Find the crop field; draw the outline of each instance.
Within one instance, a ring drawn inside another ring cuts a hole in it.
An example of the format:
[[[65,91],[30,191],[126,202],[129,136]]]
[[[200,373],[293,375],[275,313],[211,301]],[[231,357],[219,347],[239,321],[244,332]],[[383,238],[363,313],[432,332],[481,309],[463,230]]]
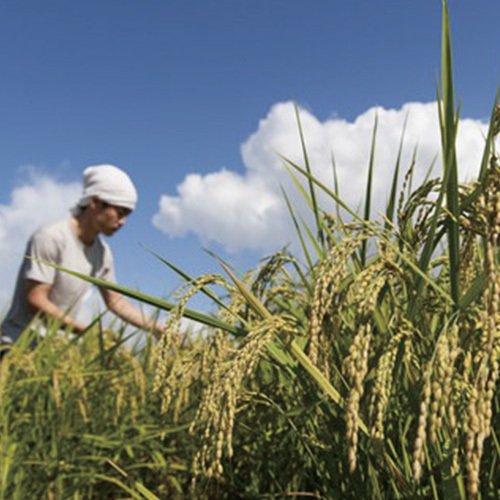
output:
[[[378,498],[491,499],[500,497],[500,398],[497,390],[500,354],[499,301],[500,161],[495,147],[500,131],[500,103],[494,98],[478,179],[461,185],[455,148],[458,120],[453,83],[449,23],[445,2],[442,31],[442,72],[438,92],[442,170],[436,177],[432,170],[420,185],[413,185],[414,163],[403,165],[396,150],[390,194],[383,217],[371,215],[373,160],[372,154],[362,209],[357,213],[343,202],[339,189],[328,187],[313,176],[298,112],[297,125],[305,159],[299,166],[283,157],[283,163],[311,210],[308,225],[284,193],[302,251],[295,253],[285,249],[263,260],[259,268],[240,274],[219,258],[222,273],[193,277],[159,257],[186,282],[173,303],[82,275],[82,279],[116,289],[147,304],[170,311],[162,338],[133,349],[120,328],[113,331],[102,328],[98,317],[80,340],[57,334],[57,325],[32,349],[36,332],[28,331],[0,363],[0,499],[51,499],[282,498],[353,499]],[[206,294],[214,304],[214,314],[190,310],[188,300],[195,294]],[[203,331],[191,334],[182,329],[183,316],[203,324]],[[375,152],[377,126],[374,122],[372,148]],[[318,201],[327,198],[327,209]]]

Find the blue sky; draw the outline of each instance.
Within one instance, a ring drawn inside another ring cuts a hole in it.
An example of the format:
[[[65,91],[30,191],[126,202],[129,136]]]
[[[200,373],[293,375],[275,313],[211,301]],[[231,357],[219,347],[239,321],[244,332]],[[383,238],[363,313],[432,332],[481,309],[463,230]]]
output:
[[[416,118],[411,141],[423,145],[422,163],[432,156],[433,143],[424,137],[433,108],[439,71],[441,7],[439,0],[368,0],[166,1],[98,0],[74,1],[0,1],[0,160],[3,168],[0,194],[0,270],[5,288],[0,295],[0,311],[8,297],[27,236],[34,225],[63,214],[86,165],[111,162],[127,170],[137,185],[141,203],[122,232],[109,241],[115,253],[119,282],[159,295],[169,293],[179,281],[140,246],[147,246],[195,275],[217,268],[203,250],[205,246],[220,253],[242,271],[256,263],[259,257],[291,240],[274,185],[285,182],[272,149],[294,158],[298,154],[296,129],[290,109],[292,100],[303,109],[307,136],[320,173],[325,150],[338,148],[346,197],[354,203],[359,199],[358,183],[362,182],[365,149],[355,146],[365,141],[375,108],[392,111],[382,115],[381,159],[390,161],[390,151],[406,111]],[[500,7],[498,0],[450,1],[457,97],[462,101],[462,117],[470,119],[464,126],[464,145],[465,175],[473,175],[477,155],[469,151],[479,144],[482,125],[489,115],[500,76],[498,22]],[[379,172],[381,204],[387,174]]]

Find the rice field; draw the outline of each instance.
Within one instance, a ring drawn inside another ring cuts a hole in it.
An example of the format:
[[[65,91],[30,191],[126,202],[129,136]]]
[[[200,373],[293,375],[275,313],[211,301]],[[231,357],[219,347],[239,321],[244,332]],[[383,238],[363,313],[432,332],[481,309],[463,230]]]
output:
[[[193,277],[159,257],[186,282],[173,303],[88,277],[81,278],[116,289],[143,302],[170,311],[163,338],[133,349],[121,329],[104,330],[97,319],[80,341],[56,334],[57,327],[33,349],[29,347],[36,332],[28,332],[0,363],[0,499],[50,498],[103,499],[226,498],[386,498],[483,499],[500,497],[500,397],[497,389],[500,353],[499,300],[500,163],[494,143],[500,131],[500,103],[495,97],[478,178],[462,186],[454,147],[458,123],[453,84],[449,24],[445,2],[443,13],[442,69],[439,100],[443,172],[438,178],[430,176],[416,187],[412,182],[414,164],[402,165],[397,152],[389,200],[383,217],[372,218],[370,206],[373,160],[370,165],[362,214],[344,204],[338,190],[325,185],[312,175],[298,112],[296,118],[305,157],[301,165],[282,159],[311,210],[313,225],[308,225],[284,195],[302,247],[296,255],[285,249],[263,260],[259,267],[241,275],[220,259],[221,274]],[[193,294],[205,294],[214,302],[214,315],[188,309]],[[189,335],[181,329],[184,316],[206,325],[201,333]],[[326,196],[333,211],[323,210],[317,200]]]

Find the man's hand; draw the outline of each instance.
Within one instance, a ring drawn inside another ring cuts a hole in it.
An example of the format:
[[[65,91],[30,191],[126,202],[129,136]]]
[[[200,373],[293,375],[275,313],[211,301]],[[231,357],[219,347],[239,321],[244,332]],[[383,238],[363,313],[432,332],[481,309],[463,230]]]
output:
[[[123,295],[113,290],[102,288],[100,291],[106,306],[116,315],[126,322],[146,331],[150,331],[156,338],[160,338],[164,330],[163,326],[147,317],[137,308],[130,303]]]
[[[64,327],[67,327],[75,333],[81,333],[85,330],[85,326],[63,311],[52,302],[49,297],[51,286],[50,284],[43,283],[32,280],[26,280],[26,298],[29,305],[35,313],[39,312],[46,316],[54,318],[60,321]]]

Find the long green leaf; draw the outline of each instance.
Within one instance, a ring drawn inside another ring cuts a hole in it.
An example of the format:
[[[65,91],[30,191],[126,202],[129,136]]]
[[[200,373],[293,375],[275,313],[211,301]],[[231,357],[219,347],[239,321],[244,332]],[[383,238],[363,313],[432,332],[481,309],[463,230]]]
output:
[[[339,185],[337,167],[335,159],[333,152],[332,151],[331,158],[333,176],[333,180],[334,192],[336,194],[337,198],[340,198],[340,189]],[[342,216],[341,216],[339,203],[335,200],[335,206],[337,218],[340,225],[342,224]]]
[[[303,285],[310,295],[312,296],[313,291],[311,283],[310,283],[300,265],[296,260],[292,260],[291,264],[294,268],[300,278]]]
[[[303,253],[309,267],[309,269],[313,269],[313,262],[303,236],[302,231],[298,222],[292,205],[284,189],[282,189],[282,193],[286,204],[294,225],[297,234],[300,242]]]
[[[146,500],[160,500],[160,497],[158,497],[141,483],[137,481],[133,484],[139,493],[140,492]]]
[[[450,261],[450,277],[451,295],[457,307],[459,302],[460,294],[460,286],[459,279],[460,273],[459,228],[458,173],[455,144],[458,116],[455,110],[452,67],[451,40],[447,2],[443,1],[442,28],[442,76],[443,98],[440,108],[443,155],[443,168],[446,173],[447,180],[446,191],[447,209],[450,215],[447,220],[448,244],[448,249]]]
[[[365,223],[370,221],[372,187],[375,154],[377,130],[378,126],[378,116],[379,115],[375,114],[371,145],[369,163],[365,198],[364,217]],[[366,263],[367,241],[368,240],[364,239],[361,245],[361,263],[364,268]]]
[[[405,136],[408,119],[408,112],[405,116],[403,127],[398,150],[395,167],[393,175],[391,190],[388,204],[386,210],[386,216],[385,229],[387,230],[390,224],[394,219],[394,213],[396,201],[398,181],[399,179],[399,173],[404,142],[404,138]]]
[[[124,286],[94,277],[89,276],[52,263],[44,261],[39,261],[44,264],[103,288],[113,290],[123,295],[158,308],[159,309],[169,311],[175,308],[175,304],[148,294],[136,291]],[[236,336],[242,336],[246,335],[245,330],[230,325],[214,317],[189,309],[184,309],[183,316],[194,321],[226,331]]]
[[[318,258],[321,259],[326,255],[326,249],[324,245],[320,245],[317,240],[311,229],[301,217],[302,224],[312,246],[316,251]],[[297,188],[311,209],[313,207],[311,198],[295,174],[290,169],[288,165],[284,165]],[[325,223],[323,219],[319,217],[318,222],[323,234],[327,234],[331,241],[334,241],[335,237],[331,230]],[[316,178],[310,174],[307,175],[313,184],[317,182]],[[313,268],[311,265],[311,271]]]
[[[483,271],[480,275],[476,277],[465,294],[463,294],[460,300],[459,304],[461,309],[465,310],[471,304],[480,297],[483,292],[487,282],[486,272]]]
[[[479,198],[484,189],[483,183],[487,171],[491,153],[494,145],[495,124],[496,110],[500,103],[500,86],[497,90],[490,117],[488,131],[483,152],[478,179],[478,183],[474,190],[465,197],[460,207],[460,212],[466,209]]]
[[[246,320],[237,314],[233,311],[211,290],[205,286],[199,290],[219,306],[227,311],[232,315],[245,326]],[[158,254],[152,251],[147,249],[151,254],[161,262],[167,266],[182,277],[185,281],[189,283],[194,281],[194,278],[178,267]]]
[[[322,230],[321,230],[319,210],[316,198],[315,188],[313,183],[309,179],[309,188],[312,205],[313,212],[316,222],[316,227],[318,238],[321,244],[324,245],[324,236]],[[311,169],[308,155],[302,126],[298,106],[295,104],[294,106],[299,133],[305,165],[307,172],[311,175]]]
[[[325,252],[324,247],[321,247],[317,240],[315,236],[312,232],[310,228],[301,217],[301,221],[303,225],[305,231],[308,237],[308,239],[312,247],[315,251],[317,255],[318,259],[322,259],[325,255]],[[320,224],[321,226],[321,221]]]
[[[138,481],[134,482],[135,491],[122,482],[115,478],[101,474],[95,475],[102,480],[115,484],[128,493],[134,498],[140,500],[144,499],[149,500],[160,500],[160,498],[158,497],[141,483]],[[119,473],[125,477],[128,477],[128,474],[124,471],[115,463],[108,459],[107,462],[113,466]]]
[[[300,173],[307,177],[310,181],[318,187],[326,194],[334,200],[350,215],[356,220],[361,223],[364,223],[364,220],[354,211],[338,196],[330,189],[321,182],[315,177],[299,166],[295,163],[283,156],[281,156],[284,162],[292,167]]]

